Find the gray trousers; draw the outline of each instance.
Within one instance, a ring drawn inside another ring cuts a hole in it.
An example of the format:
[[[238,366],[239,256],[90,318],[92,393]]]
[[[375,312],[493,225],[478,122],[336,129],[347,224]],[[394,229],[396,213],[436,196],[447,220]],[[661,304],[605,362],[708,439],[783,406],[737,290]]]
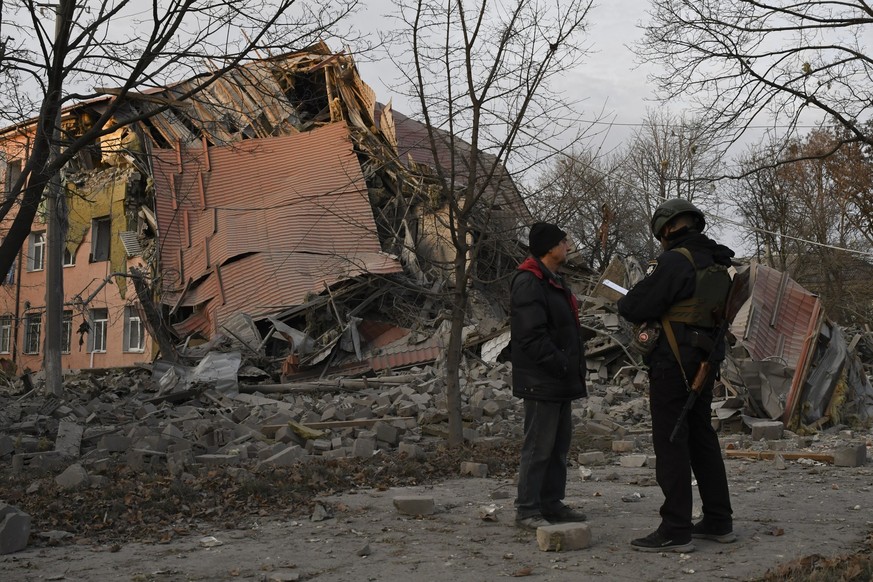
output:
[[[572,436],[571,402],[553,402],[525,399],[524,439],[521,454],[518,483],[518,491],[515,503],[518,519],[542,514],[557,513],[563,506],[562,500],[565,496],[567,473],[567,459]]]

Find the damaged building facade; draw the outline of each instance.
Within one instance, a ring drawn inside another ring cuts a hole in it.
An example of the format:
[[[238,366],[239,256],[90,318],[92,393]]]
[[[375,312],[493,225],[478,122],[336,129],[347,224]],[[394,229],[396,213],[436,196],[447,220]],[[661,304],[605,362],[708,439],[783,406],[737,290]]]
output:
[[[375,370],[433,360],[442,345],[435,335],[445,311],[454,248],[444,220],[445,201],[432,171],[425,126],[378,103],[372,90],[360,79],[352,58],[320,43],[300,52],[254,61],[227,73],[190,98],[177,100],[203,78],[197,78],[160,90],[127,95],[117,116],[145,116],[80,154],[63,175],[73,210],[67,248],[72,258],[64,270],[66,298],[72,316],[65,320],[64,368],[124,366],[151,360],[159,346],[192,347],[226,341],[261,363],[280,361],[284,377],[326,362],[342,369],[346,355],[349,368]],[[19,330],[10,334],[9,351],[17,370],[41,368],[41,341],[34,314],[44,311],[44,279],[39,269],[24,269],[21,292],[5,284],[0,309]],[[489,202],[477,236],[488,238],[487,229],[514,230],[530,216],[508,175]],[[512,271],[523,253],[511,236],[484,245],[489,270]],[[132,266],[147,273],[160,321],[148,321],[127,276]],[[74,133],[114,97],[110,95],[64,111],[64,126]],[[28,150],[18,145],[27,127],[5,133],[7,181]],[[37,220],[21,261],[28,266],[44,260],[45,226]],[[480,302],[497,322],[503,313],[486,299]],[[87,330],[80,350],[76,331]],[[161,357],[175,360],[179,354],[161,353]]]
[[[151,212],[135,203],[143,197],[146,180],[143,174],[128,156],[119,153],[99,156],[99,148],[90,148],[80,154],[66,169],[64,180],[68,194],[69,226],[64,246],[63,265],[65,292],[61,344],[63,368],[71,369],[134,365],[152,360],[151,339],[147,333],[132,282],[127,276],[131,269],[146,268],[148,257],[143,252],[141,241]],[[45,209],[41,206],[26,242],[0,288],[0,357],[7,371],[39,370],[42,366],[45,328],[45,292],[47,249]],[[33,139],[33,125],[23,125],[0,132],[0,182],[6,193],[19,176]],[[72,131],[88,117],[84,111],[66,111],[62,123],[65,131]],[[128,131],[104,137],[101,146],[109,152],[118,151]],[[4,220],[4,230],[15,217],[14,208]]]

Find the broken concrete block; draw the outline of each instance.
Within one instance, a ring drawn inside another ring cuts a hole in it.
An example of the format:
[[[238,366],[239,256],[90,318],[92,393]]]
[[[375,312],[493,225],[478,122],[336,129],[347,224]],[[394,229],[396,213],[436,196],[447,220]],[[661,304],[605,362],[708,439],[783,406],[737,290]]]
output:
[[[421,447],[413,443],[401,442],[398,447],[398,452],[406,454],[409,458],[414,458],[419,457],[423,455],[423,451]]]
[[[417,496],[400,496],[393,499],[393,504],[399,513],[407,515],[432,515],[436,511],[433,497]]]
[[[354,440],[352,451],[352,457],[369,458],[374,454],[376,446],[375,439],[371,438],[358,438]]]
[[[565,523],[541,527],[537,529],[537,540],[538,546],[541,551],[565,551],[581,549],[589,547],[591,543],[591,531],[588,525],[583,523]]]
[[[0,555],[8,554],[22,550],[27,546],[30,532],[31,518],[28,514],[23,512],[18,508],[4,503],[0,503]]]
[[[847,447],[845,447],[834,450],[834,465],[844,467],[854,467],[863,466],[866,462],[866,447],[864,443],[860,443]]]
[[[460,475],[470,475],[470,476],[483,478],[487,477],[488,471],[488,464],[471,462],[461,462]]]
[[[74,489],[86,486],[89,484],[89,477],[87,472],[80,464],[74,464],[70,466],[62,473],[55,478],[55,482],[63,489]]]
[[[606,463],[606,459],[604,453],[601,451],[587,451],[589,452],[580,453],[577,458],[577,462],[581,465],[602,465]]]
[[[634,441],[618,440],[614,440],[612,443],[612,451],[618,453],[629,453],[634,451],[635,445]]]
[[[784,429],[784,424],[780,421],[776,421],[760,419],[756,419],[750,423],[751,427],[751,438],[753,441],[766,440],[777,440],[782,438],[782,434]]]
[[[631,455],[625,455],[620,458],[620,466],[628,468],[640,468],[645,466],[647,462],[647,455],[639,454],[635,454]]]
[[[126,452],[131,445],[131,439],[128,437],[120,435],[105,435],[98,441],[98,448],[111,452]]]
[[[55,448],[54,450],[71,459],[80,457],[81,442],[85,427],[76,423],[64,420],[59,423],[57,436],[55,442]]]
[[[126,459],[127,464],[131,469],[140,470],[154,469],[161,465],[166,457],[166,453],[145,449],[132,449],[127,452]]]
[[[377,440],[387,443],[393,446],[397,446],[399,432],[397,428],[386,422],[381,421],[374,424],[373,429]]]

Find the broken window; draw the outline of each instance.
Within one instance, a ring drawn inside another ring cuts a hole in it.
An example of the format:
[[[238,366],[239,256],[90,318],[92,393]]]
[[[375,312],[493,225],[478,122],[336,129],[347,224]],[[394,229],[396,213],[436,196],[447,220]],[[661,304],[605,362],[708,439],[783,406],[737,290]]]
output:
[[[127,306],[125,310],[124,335],[124,343],[123,350],[126,352],[140,352],[144,351],[144,330],[138,310],[133,306]]]
[[[15,271],[17,264],[17,260],[12,263],[2,283],[6,285],[13,285],[15,281]]]
[[[104,308],[90,310],[90,323],[89,346],[89,352],[106,352],[108,324],[108,310]]]
[[[92,219],[92,228],[91,253],[90,262],[99,262],[109,260],[110,252],[111,222],[110,216]]]
[[[14,160],[6,163],[6,169],[5,179],[3,185],[4,189],[4,193],[8,194],[20,176],[22,164],[21,160]]]
[[[41,331],[41,313],[32,313],[25,316],[25,322],[24,354],[35,354],[39,353],[39,347]]]
[[[0,353],[6,354],[11,353],[11,341],[12,319],[12,315],[5,315],[0,318]]]
[[[45,232],[38,232],[30,234],[28,261],[28,271],[39,271],[44,269],[45,253],[45,246],[46,242],[45,237]]]
[[[73,314],[71,310],[65,310],[63,313],[62,332],[61,341],[61,352],[67,354],[71,352],[72,321]]]

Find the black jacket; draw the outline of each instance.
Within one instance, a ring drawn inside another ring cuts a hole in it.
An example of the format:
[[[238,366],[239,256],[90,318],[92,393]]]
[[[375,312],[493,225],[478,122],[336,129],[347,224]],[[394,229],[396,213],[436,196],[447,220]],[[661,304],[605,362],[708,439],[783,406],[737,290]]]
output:
[[[646,272],[646,277],[634,286],[627,295],[618,301],[618,313],[633,324],[658,321],[674,303],[690,297],[694,294],[696,282],[695,269],[685,256],[672,250],[683,246],[690,251],[698,268],[705,268],[714,264],[729,266],[734,253],[731,249],[712,240],[700,233],[692,231],[673,241],[667,250],[650,263]],[[671,325],[675,334],[684,370],[689,376],[693,376],[699,363],[707,357],[708,352],[695,341],[694,333],[702,334],[708,338],[712,337],[714,330],[673,322]],[[676,359],[663,330],[654,349],[644,360],[651,369],[676,366]],[[723,359],[724,342],[719,342],[715,349],[720,352],[716,359]]]
[[[568,401],[586,396],[584,347],[578,316],[578,307],[575,297],[552,274],[545,271],[540,262],[531,257],[520,265],[511,285],[511,355],[513,379],[513,393],[517,397],[551,401]]]

